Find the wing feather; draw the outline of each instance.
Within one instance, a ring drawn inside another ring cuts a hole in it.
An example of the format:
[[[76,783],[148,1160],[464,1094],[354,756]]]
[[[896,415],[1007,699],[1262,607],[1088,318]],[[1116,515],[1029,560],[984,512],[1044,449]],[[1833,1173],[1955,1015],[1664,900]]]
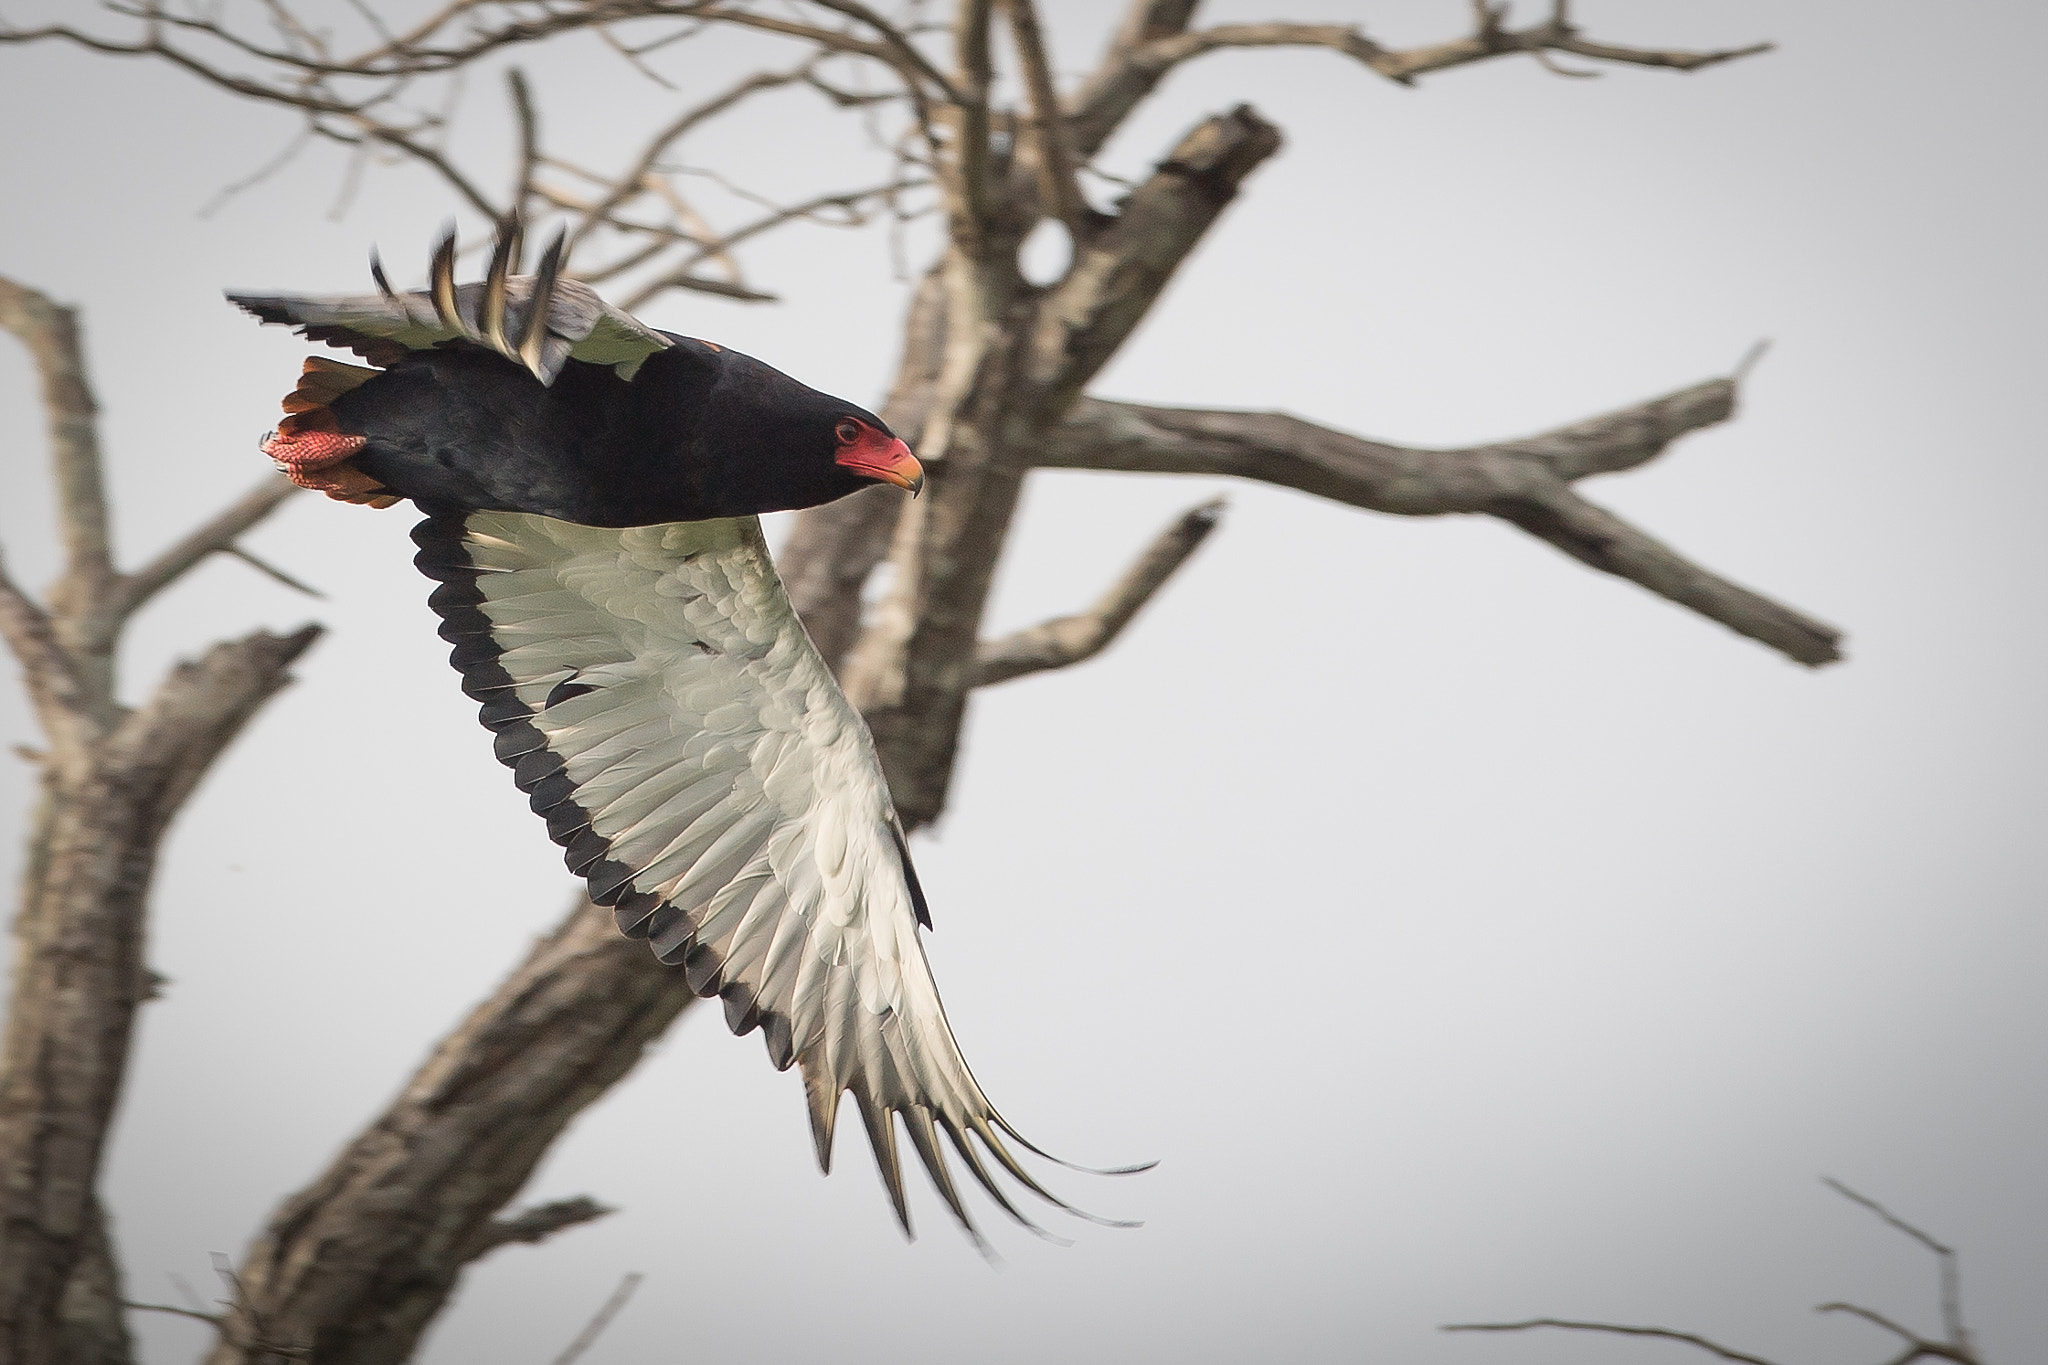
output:
[[[454,286],[451,318],[442,317],[430,292],[333,296],[230,294],[228,299],[266,323],[297,326],[302,334],[388,364],[391,354],[376,349],[379,342],[409,351],[485,336],[487,282]],[[505,330],[518,337],[538,337],[530,347],[522,343],[519,356],[546,384],[552,382],[570,358],[610,367],[629,380],[647,357],[673,344],[669,339],[605,302],[587,284],[557,276],[546,293],[545,321],[536,334],[533,306],[539,276],[517,275],[503,280]]]
[[[789,605],[753,519],[596,529],[515,513],[477,513],[424,521],[415,534],[456,664],[517,781],[599,903],[613,904],[621,927],[682,968],[693,991],[722,996],[729,1025],[740,1034],[759,1027],[774,1065],[800,1067],[820,1166],[828,1170],[840,1096],[852,1092],[898,1221],[910,1229],[895,1127],[899,1117],[921,1164],[953,1216],[980,1242],[943,1150],[949,1145],[1006,1215],[1031,1228],[996,1180],[999,1171],[1064,1209],[1016,1160],[997,1134],[1015,1135],[974,1081],[949,1028],[917,932],[926,908],[864,724],[840,692]],[[500,331],[520,333],[519,291],[510,288]],[[419,311],[402,296],[387,308]],[[456,311],[473,306],[458,290]]]

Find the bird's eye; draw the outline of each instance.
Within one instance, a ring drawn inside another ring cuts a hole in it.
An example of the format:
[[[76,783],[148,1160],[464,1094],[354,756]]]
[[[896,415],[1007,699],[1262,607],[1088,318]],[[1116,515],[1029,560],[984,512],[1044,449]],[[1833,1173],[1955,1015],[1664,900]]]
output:
[[[839,442],[843,445],[852,444],[858,440],[862,433],[862,425],[851,419],[843,419],[835,426],[835,434]]]

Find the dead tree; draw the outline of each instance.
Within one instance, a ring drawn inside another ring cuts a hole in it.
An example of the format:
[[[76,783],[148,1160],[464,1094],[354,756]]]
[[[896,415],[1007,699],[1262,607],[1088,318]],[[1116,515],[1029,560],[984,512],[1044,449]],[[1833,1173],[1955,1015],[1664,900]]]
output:
[[[1885,1331],[1899,1343],[1882,1365],[1911,1365],[1924,1360],[1948,1361],[1955,1365],[1986,1365],[1964,1318],[1961,1303],[1960,1273],[1955,1250],[1901,1219],[1883,1205],[1832,1179],[1823,1182],[1848,1200],[1869,1210],[1892,1228],[1920,1243],[1937,1257],[1941,1336],[1928,1337],[1868,1307],[1839,1301],[1822,1303],[1813,1311],[1854,1317]],[[1441,1330],[1452,1332],[1517,1332],[1546,1328],[1680,1342],[1737,1365],[1780,1365],[1769,1358],[1722,1345],[1698,1334],[1671,1328],[1566,1319],[1546,1318],[1504,1323],[1447,1324]]]
[[[1420,48],[1390,49],[1351,25],[1277,22],[1196,26],[1196,0],[1130,0],[1099,62],[1068,89],[1055,79],[1032,0],[911,0],[892,18],[860,0],[559,0],[448,0],[405,27],[386,23],[368,6],[122,2],[99,29],[67,22],[0,30],[5,43],[68,42],[110,55],[167,62],[230,94],[293,111],[308,143],[338,143],[360,160],[406,159],[432,170],[479,225],[511,211],[566,223],[575,273],[631,309],[674,289],[766,300],[738,262],[746,243],[783,225],[942,214],[943,238],[911,295],[899,368],[881,413],[926,462],[928,489],[914,504],[862,494],[800,516],[781,569],[815,639],[869,719],[899,812],[912,829],[944,811],[969,695],[977,687],[1075,663],[1107,645],[1216,525],[1212,504],[1179,518],[1093,608],[1000,640],[981,637],[982,614],[1026,478],[1038,467],[1230,474],[1396,515],[1489,514],[1810,666],[1838,658],[1835,630],[1712,573],[1579,495],[1576,480],[1650,461],[1676,439],[1733,415],[1739,371],[1536,436],[1450,451],[1396,447],[1276,413],[1155,407],[1086,396],[1089,383],[1148,313],[1179,267],[1281,140],[1281,132],[1246,105],[1203,119],[1165,149],[1149,174],[1106,195],[1094,158],[1171,71],[1200,57],[1249,46],[1324,49],[1403,85],[1453,67],[1512,56],[1691,71],[1766,50],[1767,44],[1693,53],[1620,46],[1587,38],[1558,0],[1545,17],[1517,26],[1504,2],[1477,0],[1468,32]],[[232,1365],[307,1354],[336,1365],[403,1361],[470,1261],[508,1240],[530,1240],[603,1211],[591,1200],[506,1220],[497,1216],[574,1114],[626,1071],[691,998],[681,982],[580,904],[322,1174],[282,1205],[246,1255],[212,1362]],[[680,108],[632,153],[604,167],[548,147],[530,80],[505,72],[517,157],[504,195],[453,150],[442,87],[452,78],[568,34],[595,34],[635,71],[663,85],[694,37],[737,29],[787,49],[786,59]],[[88,1280],[93,1164],[107,1108],[29,1093],[0,1121],[0,1160],[11,1210],[52,1208],[50,1231],[0,1275],[0,1338],[22,1362],[50,1360],[64,1283]],[[677,147],[703,126],[767,100],[799,98],[867,119],[878,151],[873,175],[788,204],[729,183],[686,174]],[[48,724],[95,736],[92,704],[70,702],[97,636],[69,638],[64,606],[111,582],[89,543],[47,617],[12,593],[9,638],[27,660]],[[137,964],[118,954],[66,1015],[126,1040]],[[23,959],[33,967],[43,894],[81,904],[88,870],[36,858]],[[1019,267],[1023,241],[1048,220],[1067,234],[1072,259],[1058,280],[1035,285]],[[17,993],[9,1060],[57,1027],[38,987]],[[63,1116],[78,1132],[63,1171],[39,1175],[37,1135]],[[861,589],[885,561],[895,572],[880,606],[863,614]],[[111,1098],[121,1058],[108,1041],[92,1093]],[[53,776],[47,822],[85,799]],[[131,878],[118,912],[131,943],[142,905]],[[113,941],[82,908],[62,932]],[[159,799],[138,822],[153,839],[168,808]],[[233,515],[209,544],[232,543]]]
[[[64,571],[40,604],[0,570],[0,628],[20,667],[46,742],[40,752],[24,752],[40,768],[40,796],[28,835],[4,1053],[0,1053],[0,1305],[0,1357],[24,1361],[126,1359],[116,1268],[94,1190],[107,1127],[123,1079],[136,1009],[152,992],[142,955],[145,903],[159,845],[169,823],[211,765],[263,703],[290,680],[289,666],[320,634],[316,625],[282,637],[263,632],[219,643],[167,673],[140,707],[120,702],[113,667],[123,626],[153,597],[211,554],[236,551],[236,539],[296,490],[275,474],[148,564],[123,573],[112,562],[93,395],[87,381],[77,317],[33,290],[0,277],[0,323],[26,346],[40,373],[66,557]]]

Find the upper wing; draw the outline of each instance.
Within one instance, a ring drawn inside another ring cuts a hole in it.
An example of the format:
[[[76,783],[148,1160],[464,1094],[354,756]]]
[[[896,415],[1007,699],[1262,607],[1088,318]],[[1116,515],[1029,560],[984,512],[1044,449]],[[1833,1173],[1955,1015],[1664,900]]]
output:
[[[229,299],[267,323],[298,324],[303,336],[350,349],[379,365],[388,366],[403,353],[463,338],[487,345],[531,369],[545,383],[551,383],[569,358],[612,367],[628,380],[648,356],[673,344],[667,338],[605,302],[587,285],[560,275],[562,239],[558,236],[533,276],[510,274],[518,252],[519,228],[515,219],[501,225],[498,245],[485,281],[459,287],[453,281],[454,241],[451,231],[434,255],[431,290],[399,294],[390,289],[373,255],[372,268],[379,294],[323,297],[229,294]]]
[[[775,1066],[802,1069],[819,1162],[827,1169],[840,1094],[853,1092],[898,1217],[909,1230],[895,1139],[896,1115],[954,1215],[974,1234],[936,1140],[941,1128],[974,1177],[1012,1217],[1030,1227],[991,1177],[976,1144],[1029,1189],[1065,1209],[1017,1164],[1002,1136],[1033,1149],[988,1103],[953,1040],[917,932],[923,901],[866,727],[832,678],[786,598],[754,518],[601,530],[525,514],[487,512],[425,521],[415,531],[420,569],[442,583],[430,600],[498,751],[597,902],[612,905],[626,933],[648,938],[661,961],[682,964],[693,990],[722,996],[735,1033],[761,1028]]]

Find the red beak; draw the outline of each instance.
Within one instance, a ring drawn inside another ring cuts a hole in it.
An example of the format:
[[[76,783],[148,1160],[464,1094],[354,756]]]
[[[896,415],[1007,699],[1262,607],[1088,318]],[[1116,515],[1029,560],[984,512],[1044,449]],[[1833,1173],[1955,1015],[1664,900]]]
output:
[[[863,430],[861,439],[841,448],[835,457],[836,463],[865,476],[905,489],[915,496],[925,484],[922,467],[903,440],[870,429]]]

